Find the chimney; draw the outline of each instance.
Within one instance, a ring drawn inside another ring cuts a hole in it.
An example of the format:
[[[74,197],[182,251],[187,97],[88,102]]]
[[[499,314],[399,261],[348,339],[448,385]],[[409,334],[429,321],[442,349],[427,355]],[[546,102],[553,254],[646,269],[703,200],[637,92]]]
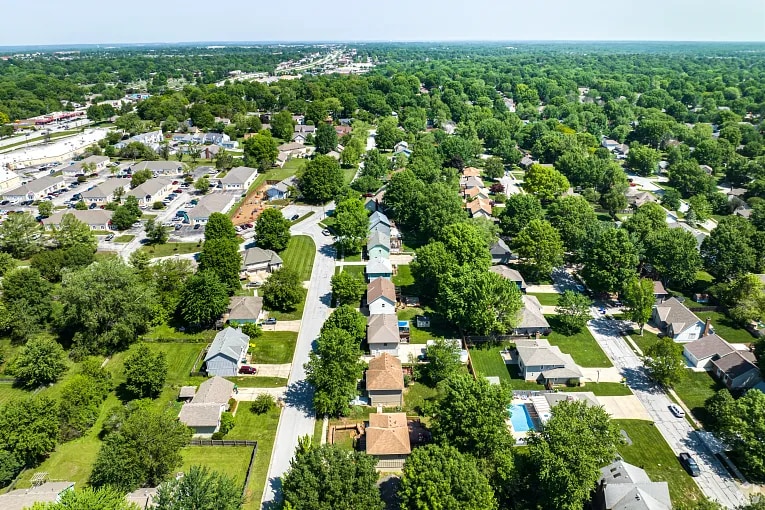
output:
[[[708,317],[705,322],[704,331],[703,329],[702,337],[708,336],[711,332],[711,318]]]

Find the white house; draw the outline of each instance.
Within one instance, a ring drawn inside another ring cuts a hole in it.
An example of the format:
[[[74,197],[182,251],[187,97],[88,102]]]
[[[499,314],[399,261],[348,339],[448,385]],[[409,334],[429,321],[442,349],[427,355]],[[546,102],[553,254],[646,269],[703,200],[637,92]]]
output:
[[[407,156],[407,157],[411,156],[412,152],[409,148],[409,146],[407,142],[406,141],[402,141],[397,143],[394,147],[394,154],[403,154]]]
[[[571,356],[562,352],[557,346],[551,346],[547,340],[543,339],[536,340],[519,340],[515,343],[518,354],[518,364],[521,375],[527,381],[535,381],[540,383],[565,384],[572,379],[578,381],[583,375],[580,369]]]
[[[231,169],[227,173],[221,180],[222,189],[226,191],[246,191],[255,180],[258,174],[257,169],[243,166],[239,166]]]
[[[675,342],[684,343],[696,340],[705,335],[713,332],[710,324],[701,320],[679,301],[673,297],[655,306],[652,313],[652,322],[668,336],[672,338]]]
[[[711,334],[694,341],[688,343],[684,345],[683,354],[691,367],[698,368],[711,369],[711,363],[712,361],[732,352],[736,350],[730,344],[716,334]]]
[[[396,302],[395,286],[390,280],[383,278],[377,278],[368,284],[367,291],[367,301],[370,315],[385,314],[392,314],[395,316],[396,312],[395,308]]]
[[[156,202],[161,202],[164,198],[168,196],[172,189],[172,183],[171,179],[158,177],[149,180],[129,191],[126,195],[136,197],[140,206],[149,206]]]
[[[245,360],[249,345],[249,337],[243,333],[238,329],[228,327],[217,334],[204,358],[205,368],[208,375],[229,376],[236,376],[241,363]]]
[[[41,200],[52,192],[66,188],[66,183],[62,176],[43,176],[14,189],[3,192],[3,197],[11,202],[17,202]]]
[[[400,338],[397,315],[393,314],[371,314],[367,322],[367,341],[371,354],[375,356],[385,353],[395,356],[398,354],[398,350]]]

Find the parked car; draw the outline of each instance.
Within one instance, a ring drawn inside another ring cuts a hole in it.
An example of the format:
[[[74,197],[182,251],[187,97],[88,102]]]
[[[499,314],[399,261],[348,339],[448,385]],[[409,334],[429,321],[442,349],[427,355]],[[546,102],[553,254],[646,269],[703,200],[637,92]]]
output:
[[[111,241],[115,236],[115,234],[110,234],[105,237],[106,242],[107,241]]]
[[[273,318],[269,318],[265,320],[263,324],[268,325],[274,325],[277,323],[277,319]]]
[[[175,227],[174,227],[176,231],[180,230],[182,227],[182,225],[180,224],[175,224]]]
[[[193,229],[196,230],[200,228],[201,224],[198,223],[194,225]]]
[[[670,404],[669,407],[670,412],[675,416],[679,418],[683,418],[685,417],[685,413],[680,407],[675,404]]]
[[[290,219],[290,221],[295,221],[300,218],[300,215],[298,214],[294,214]]]
[[[701,472],[699,467],[694,458],[687,452],[684,452],[679,455],[680,464],[681,463],[691,476],[696,477],[700,476]]]
[[[323,229],[322,232],[323,235],[326,236],[330,236],[331,234],[329,230],[327,229]]]
[[[239,374],[255,374],[258,372],[257,371],[256,367],[248,366],[249,365],[244,365],[239,368]]]
[[[96,208],[97,206],[98,205],[94,202],[90,204],[89,209],[91,209],[91,210]]]

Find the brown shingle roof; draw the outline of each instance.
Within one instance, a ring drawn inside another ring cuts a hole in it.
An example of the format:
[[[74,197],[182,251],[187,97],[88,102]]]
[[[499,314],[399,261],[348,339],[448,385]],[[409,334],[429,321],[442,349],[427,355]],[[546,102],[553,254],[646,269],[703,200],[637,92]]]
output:
[[[400,339],[397,316],[394,314],[377,314],[369,316],[367,330],[367,340],[369,344],[392,343],[399,343]]]
[[[369,420],[369,426],[366,430],[367,437],[366,444],[366,453],[372,455],[399,455],[411,453],[411,449],[407,419],[405,413],[379,413],[370,415]]]
[[[491,204],[489,200],[481,199],[477,199],[467,204],[467,208],[473,217],[481,211],[482,211],[488,215],[492,215],[492,208]]]
[[[387,353],[370,360],[368,369],[366,373],[366,386],[367,390],[403,390],[404,386],[403,379],[402,365],[399,359]]]
[[[193,404],[207,404],[211,403],[218,404],[227,404],[233,392],[234,383],[218,376],[214,376],[200,384],[200,385],[192,401]]]
[[[259,317],[262,310],[263,302],[263,298],[256,296],[232,296],[229,307],[229,321],[246,320],[257,320]]]
[[[385,297],[394,303],[396,302],[395,285],[389,280],[381,277],[374,280],[368,284],[367,293],[367,302],[371,303],[381,297]]]
[[[679,301],[674,297],[665,301],[656,307],[657,314],[660,320],[668,326],[672,326],[673,330],[676,335],[693,325],[701,320]]]
[[[753,362],[753,356],[749,352],[737,350],[723,356],[717,360],[713,360],[712,364],[732,379],[734,379],[752,370],[757,370],[757,366]]]
[[[723,339],[715,334],[711,334],[703,337],[695,341],[689,343],[685,345],[685,350],[694,356],[698,361],[716,355],[721,357],[734,351],[735,349]]]

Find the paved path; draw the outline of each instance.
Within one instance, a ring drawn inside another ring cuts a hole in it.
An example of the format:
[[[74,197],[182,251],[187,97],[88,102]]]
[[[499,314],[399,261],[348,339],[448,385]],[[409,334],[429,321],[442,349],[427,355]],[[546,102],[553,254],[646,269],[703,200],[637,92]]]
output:
[[[300,330],[301,320],[295,320],[293,321],[279,321],[273,325],[267,325],[262,329],[265,331],[289,331],[296,332]]]
[[[262,501],[264,510],[274,508],[280,486],[280,478],[288,469],[299,438],[306,435],[313,437],[315,418],[312,402],[313,389],[305,380],[304,364],[308,361],[313,342],[318,337],[321,326],[331,311],[329,307],[331,296],[330,278],[334,274],[335,262],[335,255],[331,245],[332,239],[321,234],[322,229],[318,224],[324,217],[323,208],[311,208],[303,206],[291,206],[290,214],[304,214],[311,210],[317,211],[314,215],[290,228],[293,235],[310,235],[316,244],[317,249],[300,331],[299,332],[287,390],[284,396],[284,407],[282,411],[268,472],[268,478]]]
[[[622,396],[597,396],[598,400],[613,419],[634,419],[651,421],[652,419],[638,397],[634,395],[626,395]]]
[[[292,363],[284,364],[258,364],[256,363],[251,365],[257,369],[257,375],[265,377],[277,377],[288,378],[290,374],[292,366]]]
[[[624,325],[620,321],[598,318],[589,322],[588,327],[598,343],[613,363],[627,380],[629,386],[643,405],[659,431],[676,454],[685,451],[692,452],[701,468],[701,476],[694,479],[706,496],[729,508],[744,504],[745,498],[735,482],[716,457],[714,457],[685,419],[678,419],[669,412],[668,406],[672,403],[668,397],[658,386],[651,382],[647,376],[641,360],[619,334]]]
[[[260,394],[268,394],[272,396],[276,399],[282,399],[287,391],[287,387],[279,387],[277,388],[238,388],[238,393],[234,395],[234,398],[239,401],[254,401]]]
[[[614,382],[618,383],[622,381],[623,377],[619,369],[615,367],[602,367],[598,368],[586,367],[581,367],[584,379],[590,382]]]

